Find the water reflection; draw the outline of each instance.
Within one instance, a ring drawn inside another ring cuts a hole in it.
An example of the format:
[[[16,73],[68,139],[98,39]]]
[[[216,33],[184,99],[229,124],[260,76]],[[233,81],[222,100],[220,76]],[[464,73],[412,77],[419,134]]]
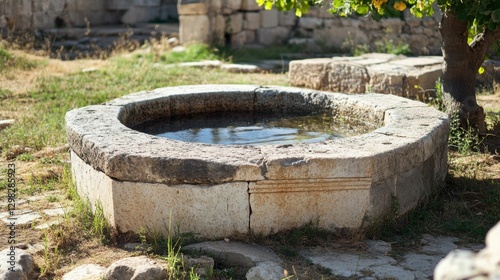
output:
[[[154,120],[138,125],[134,129],[150,134],[177,140],[188,142],[235,145],[289,144],[303,142],[307,143],[324,141],[341,137],[345,137],[368,132],[372,128],[359,122],[347,121],[324,114],[306,115],[308,116],[286,115],[256,114],[249,112],[224,112],[220,113],[193,115]]]

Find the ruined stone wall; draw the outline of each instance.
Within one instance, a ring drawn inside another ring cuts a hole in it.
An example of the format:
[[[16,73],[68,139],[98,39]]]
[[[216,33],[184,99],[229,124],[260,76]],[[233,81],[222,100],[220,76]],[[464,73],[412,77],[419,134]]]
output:
[[[347,49],[362,45],[370,46],[373,52],[384,45],[389,44],[395,45],[408,43],[412,53],[420,55],[425,54],[440,54],[441,37],[438,28],[441,14],[437,13],[432,17],[418,19],[407,13],[401,18],[385,19],[378,22],[369,17],[357,17],[345,18],[332,15],[323,8],[314,8],[307,14],[298,19],[293,12],[284,13],[274,10],[266,11],[257,5],[254,0],[222,0],[222,12],[225,18],[225,38],[234,48],[249,44],[269,45],[290,43],[303,45],[312,51],[343,51]]]
[[[266,46],[278,44],[299,44],[311,51],[347,51],[357,47],[371,47],[370,51],[376,51],[385,45],[395,45],[407,43],[413,54],[440,54],[441,38],[438,29],[440,13],[433,17],[417,19],[407,13],[401,18],[387,19],[377,22],[368,17],[341,18],[327,13],[325,8],[315,8],[301,18],[296,17],[293,12],[283,13],[276,10],[267,11],[258,6],[255,0],[0,0],[0,27],[6,27],[7,23],[14,24],[16,29],[34,29],[60,27],[77,27],[124,23],[132,24],[180,18],[180,36],[182,42],[195,41],[209,43],[228,44],[236,48],[246,45],[255,44]]]
[[[177,12],[177,0],[0,0],[0,16],[3,20],[3,25],[7,25],[6,22],[13,23],[15,29],[37,29],[59,27],[79,27],[88,25],[92,26],[123,23],[130,24],[160,20],[166,20],[178,17]]]

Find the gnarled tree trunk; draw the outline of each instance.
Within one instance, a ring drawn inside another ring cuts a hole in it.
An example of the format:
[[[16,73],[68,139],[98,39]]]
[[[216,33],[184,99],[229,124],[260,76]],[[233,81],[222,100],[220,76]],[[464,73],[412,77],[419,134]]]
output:
[[[488,49],[495,40],[500,38],[500,27],[496,30],[487,30],[483,33],[479,34],[470,44],[467,43],[468,35],[468,22],[459,20],[453,11],[445,11],[441,22],[440,29],[443,39],[443,43],[442,48],[444,60],[442,83],[443,87],[443,97],[447,112],[451,116],[456,115],[458,116],[462,127],[470,127],[476,130],[480,134],[486,133],[485,116],[483,108],[477,104],[475,90],[476,76],[480,67],[484,61]]]

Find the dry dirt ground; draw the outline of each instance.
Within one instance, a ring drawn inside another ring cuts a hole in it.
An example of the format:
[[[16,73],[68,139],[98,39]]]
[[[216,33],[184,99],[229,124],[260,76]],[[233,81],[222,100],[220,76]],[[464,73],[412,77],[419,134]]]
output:
[[[117,240],[117,245],[111,246],[101,246],[96,239],[81,237],[81,233],[73,230],[71,219],[61,218],[64,223],[49,230],[37,230],[32,227],[19,228],[16,233],[18,241],[30,245],[38,245],[39,249],[35,256],[37,264],[53,272],[49,273],[40,279],[58,279],[67,272],[78,265],[89,263],[94,263],[106,266],[119,259],[136,254],[120,249],[119,245],[129,241],[138,241],[128,236],[122,236]],[[35,180],[45,182],[62,177],[63,168],[60,162],[66,163],[69,159],[67,146],[60,147],[48,147],[40,151],[28,151],[33,153],[35,160],[27,162],[23,161],[8,159],[5,155],[0,158],[0,166],[3,171],[9,163],[14,163],[16,167],[16,177],[21,188],[25,187]],[[2,88],[7,89],[20,96],[28,90],[36,86],[36,80],[42,77],[64,75],[80,71],[85,68],[94,67],[101,67],[108,62],[101,60],[91,60],[63,61],[51,59],[43,66],[30,71],[20,71],[7,75],[0,76],[0,81]],[[300,275],[299,279],[336,279],[317,267],[295,257],[295,251],[275,241],[269,241],[262,245],[271,246],[285,260],[286,268],[290,274]],[[490,146],[489,151],[483,154],[460,159],[466,161],[477,161],[484,166],[482,170],[484,177],[500,179],[500,127],[496,127],[487,140]],[[67,199],[66,189],[59,188],[49,193],[45,193],[43,198],[20,205],[18,209],[40,210],[62,206],[71,206],[72,202]],[[500,111],[500,93],[495,95],[480,96],[479,101],[485,108]],[[2,225],[0,229],[0,249],[6,248],[7,244],[8,229]],[[359,239],[353,238],[347,241],[336,241],[337,245],[344,243],[354,249],[363,246]],[[0,107],[0,118],[21,118],[10,112],[4,112]],[[30,197],[30,193],[21,193],[20,198],[26,199]],[[31,59],[47,60],[32,55]],[[38,162],[43,159],[46,163],[41,166]],[[54,254],[55,247],[62,249]],[[23,147],[19,147],[19,153],[24,152]],[[19,98],[18,102],[25,102],[24,98]],[[2,205],[2,213],[6,207]],[[221,276],[215,279],[225,279]],[[3,201],[6,196],[1,196]],[[311,244],[311,239],[306,242]],[[42,217],[43,220],[50,217]]]

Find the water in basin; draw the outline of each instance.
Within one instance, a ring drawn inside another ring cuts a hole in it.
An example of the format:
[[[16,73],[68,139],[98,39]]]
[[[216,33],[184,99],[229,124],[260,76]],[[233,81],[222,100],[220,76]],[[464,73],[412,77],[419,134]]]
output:
[[[149,121],[135,126],[134,129],[149,134],[181,141],[214,144],[239,145],[290,144],[302,142],[306,143],[317,142],[365,133],[370,130],[370,126],[364,125],[358,122],[348,121],[325,114],[303,115],[287,115],[255,114],[251,112],[224,112],[220,113],[202,114],[183,116],[177,116]]]

